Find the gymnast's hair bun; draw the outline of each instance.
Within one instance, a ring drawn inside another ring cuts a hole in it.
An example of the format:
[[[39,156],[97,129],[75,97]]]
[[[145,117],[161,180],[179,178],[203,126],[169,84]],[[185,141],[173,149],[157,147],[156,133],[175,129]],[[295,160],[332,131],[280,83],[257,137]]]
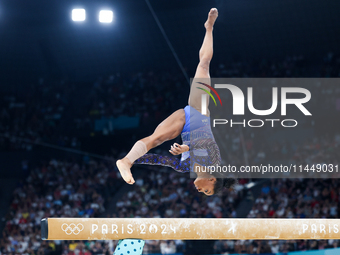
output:
[[[233,189],[233,188],[237,183],[237,179],[231,178],[226,178],[224,179],[223,180],[223,187],[229,189]]]

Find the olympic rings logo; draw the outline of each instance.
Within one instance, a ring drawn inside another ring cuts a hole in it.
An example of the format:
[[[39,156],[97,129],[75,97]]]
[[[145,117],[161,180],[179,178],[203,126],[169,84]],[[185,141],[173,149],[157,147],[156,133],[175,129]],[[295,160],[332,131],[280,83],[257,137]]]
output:
[[[78,235],[84,228],[84,226],[80,223],[76,225],[77,224],[72,223],[69,225],[65,223],[63,224],[62,224],[61,228],[67,235],[71,235],[72,233],[76,235]]]

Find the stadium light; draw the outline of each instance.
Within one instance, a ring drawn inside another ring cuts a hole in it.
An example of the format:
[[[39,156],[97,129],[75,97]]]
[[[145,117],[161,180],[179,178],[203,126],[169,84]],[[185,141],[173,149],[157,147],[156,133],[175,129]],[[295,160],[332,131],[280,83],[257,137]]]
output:
[[[80,21],[85,21],[86,17],[86,13],[85,9],[73,9],[72,12],[72,20],[77,22]]]
[[[113,12],[109,10],[101,10],[99,13],[99,21],[102,23],[111,23],[113,20]]]

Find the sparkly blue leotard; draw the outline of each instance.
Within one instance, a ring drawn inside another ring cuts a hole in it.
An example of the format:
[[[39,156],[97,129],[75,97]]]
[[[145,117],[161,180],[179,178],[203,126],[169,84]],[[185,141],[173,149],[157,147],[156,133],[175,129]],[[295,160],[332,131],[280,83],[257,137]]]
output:
[[[134,162],[134,164],[142,164],[166,166],[170,167],[179,172],[186,172],[193,171],[194,164],[196,163],[203,166],[215,166],[220,165],[221,161],[220,152],[212,132],[210,124],[210,118],[202,114],[191,106],[186,106],[184,109],[186,122],[181,133],[183,144],[189,145],[190,151],[183,153],[180,159],[176,157],[168,156],[163,156],[155,154],[146,154]]]

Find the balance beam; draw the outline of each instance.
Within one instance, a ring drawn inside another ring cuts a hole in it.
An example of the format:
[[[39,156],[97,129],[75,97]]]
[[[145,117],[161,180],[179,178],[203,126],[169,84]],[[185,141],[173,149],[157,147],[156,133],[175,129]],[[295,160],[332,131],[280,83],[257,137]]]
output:
[[[43,240],[108,240],[131,239],[154,240],[192,240],[196,239],[211,240],[221,240],[225,239],[236,240],[263,240],[268,239],[272,240],[313,239],[340,239],[340,219],[233,219],[229,218],[217,219],[191,218],[47,218],[41,220],[41,231]]]

